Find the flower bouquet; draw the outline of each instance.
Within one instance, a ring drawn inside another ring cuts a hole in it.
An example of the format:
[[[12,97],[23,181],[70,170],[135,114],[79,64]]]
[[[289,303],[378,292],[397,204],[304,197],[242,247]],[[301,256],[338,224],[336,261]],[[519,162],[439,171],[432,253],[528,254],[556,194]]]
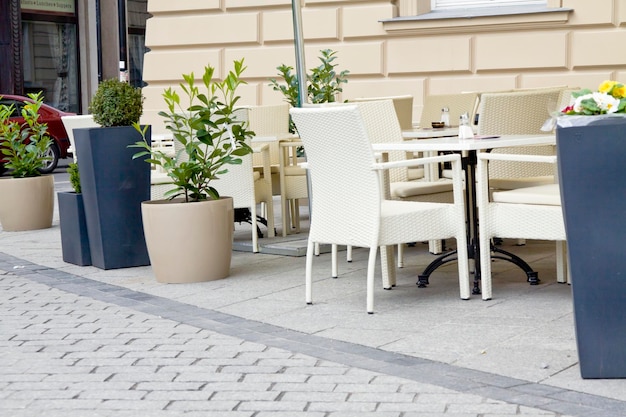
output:
[[[562,114],[567,115],[596,115],[618,113],[626,113],[626,86],[616,81],[608,80],[600,84],[596,93],[588,89],[583,89],[578,92],[572,93],[572,97],[575,98],[575,102],[562,110]]]

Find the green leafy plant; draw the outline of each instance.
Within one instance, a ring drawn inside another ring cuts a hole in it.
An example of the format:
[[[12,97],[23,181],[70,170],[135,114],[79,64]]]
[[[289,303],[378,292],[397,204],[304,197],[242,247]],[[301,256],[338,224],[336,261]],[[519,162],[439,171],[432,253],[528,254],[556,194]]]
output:
[[[143,111],[143,97],[140,89],[133,87],[126,82],[121,81],[117,79],[109,79],[100,83],[92,100],[89,106],[89,110],[93,115],[94,121],[104,127],[121,126],[130,126],[138,122]]]
[[[15,111],[15,105],[0,105],[0,137],[4,140],[0,146],[1,153],[6,157],[5,167],[12,170],[11,175],[15,178],[34,177],[42,175],[39,170],[51,157],[47,156],[48,149],[52,144],[52,140],[47,134],[47,124],[39,122],[39,116],[38,112],[43,102],[43,97],[40,92],[27,95],[33,102],[27,102],[21,110],[21,114],[24,119],[24,124],[9,120]]]
[[[70,163],[68,166],[67,171],[69,175],[69,180],[72,187],[77,194],[81,193],[80,175],[77,163]]]
[[[142,128],[135,122],[134,127],[142,133],[143,140],[130,146],[144,149],[133,156],[137,158],[149,155],[146,162],[160,166],[173,181],[175,188],[164,194],[168,199],[183,196],[186,202],[192,202],[210,199],[219,199],[219,192],[211,185],[212,181],[227,173],[227,164],[241,164],[241,157],[253,151],[245,141],[255,134],[247,129],[248,125],[247,121],[237,120],[235,107],[240,98],[236,93],[237,88],[246,82],[241,79],[241,75],[245,68],[242,59],[234,62],[234,67],[222,81],[214,80],[214,67],[207,66],[202,77],[202,82],[205,92],[201,92],[195,81],[195,77],[193,73],[183,75],[184,81],[178,85],[186,97],[186,102],[182,104],[179,94],[171,88],[166,89],[163,95],[168,110],[159,112],[164,119],[166,128],[173,133],[174,140],[182,145],[183,149],[174,156],[170,156],[159,150],[152,148],[145,138],[146,127]]]
[[[338,73],[336,70],[337,65],[335,62],[337,52],[329,49],[320,50],[321,55],[318,59],[322,62],[319,66],[312,68],[307,76],[307,94],[309,103],[320,103],[335,102],[337,99],[337,94],[343,91],[342,84],[347,83],[348,70],[344,70]],[[280,91],[284,96],[286,101],[295,107],[298,105],[299,91],[298,92],[299,83],[297,77],[294,73],[293,67],[282,64],[277,69],[282,79],[283,83],[281,83],[275,79],[270,79],[270,86],[276,91]],[[293,134],[295,130],[292,123],[290,129]]]

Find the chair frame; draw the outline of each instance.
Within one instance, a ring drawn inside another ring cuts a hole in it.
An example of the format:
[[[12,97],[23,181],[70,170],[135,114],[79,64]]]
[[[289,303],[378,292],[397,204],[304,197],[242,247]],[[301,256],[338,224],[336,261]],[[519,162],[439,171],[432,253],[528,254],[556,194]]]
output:
[[[479,229],[481,277],[481,289],[483,301],[492,299],[491,255],[494,248],[490,245],[493,237],[550,240],[556,240],[557,268],[557,282],[563,283],[567,281],[566,275],[567,267],[565,252],[565,242],[566,238],[561,205],[547,205],[532,203],[514,203],[492,202],[490,196],[488,165],[490,161],[538,163],[543,164],[556,164],[557,156],[492,153],[482,152],[477,154],[477,190],[476,194],[478,209],[480,214]],[[537,284],[539,280],[535,271],[533,276],[528,273],[528,279],[531,284]],[[558,196],[558,185],[554,184],[555,191]],[[534,187],[522,189],[532,191]]]

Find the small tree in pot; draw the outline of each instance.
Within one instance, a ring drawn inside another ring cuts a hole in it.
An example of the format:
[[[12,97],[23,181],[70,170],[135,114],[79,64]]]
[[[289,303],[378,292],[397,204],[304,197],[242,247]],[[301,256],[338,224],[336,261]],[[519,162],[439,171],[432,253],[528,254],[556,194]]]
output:
[[[136,158],[147,157],[146,162],[161,166],[172,180],[173,188],[165,194],[168,200],[144,202],[142,208],[144,227],[151,261],[157,280],[164,282],[194,282],[225,278],[229,273],[232,248],[234,211],[232,198],[221,196],[211,182],[228,172],[227,166],[231,164],[241,164],[241,157],[253,152],[247,141],[253,136],[253,132],[247,129],[248,122],[237,118],[236,105],[240,98],[236,93],[237,88],[246,82],[240,78],[245,68],[242,60],[234,61],[234,67],[222,81],[214,80],[214,67],[207,66],[202,77],[203,91],[198,87],[193,73],[183,75],[184,81],[178,86],[187,98],[182,103],[179,93],[170,87],[162,93],[168,110],[159,113],[165,120],[165,126],[173,135],[178,150],[174,157],[152,148],[147,140],[138,141],[133,147],[143,149],[135,154]],[[184,241],[176,241],[173,236],[178,236]],[[137,130],[144,131],[141,127],[136,125]]]
[[[11,170],[11,178],[2,178],[0,185],[0,223],[5,231],[13,231],[39,229],[51,227],[52,223],[54,195],[54,181],[51,175],[42,176],[39,170],[51,158],[46,154],[52,142],[47,133],[47,125],[39,122],[39,109],[44,101],[40,93],[28,95],[34,101],[26,103],[22,109],[21,114],[25,121],[22,125],[10,120],[15,111],[14,105],[0,105],[0,136],[3,140],[0,150],[6,160],[5,167]]]
[[[141,202],[150,199],[150,166],[139,160],[133,160],[133,150],[127,147],[141,139],[141,135],[133,128],[133,124],[138,122],[143,110],[143,98],[141,90],[115,78],[101,82],[89,106],[95,122],[102,126],[74,130],[77,160],[80,167],[82,191],[92,264],[103,269],[108,269],[148,265],[149,261],[141,219]],[[150,132],[149,126],[145,131],[149,142]]]
[[[83,198],[81,191],[80,176],[77,163],[70,163],[67,170],[73,191],[67,192],[57,192],[57,198],[59,209],[59,221],[61,232],[62,254],[64,261],[70,263],[81,266],[91,265],[91,259],[87,227],[85,217]]]
[[[101,82],[89,106],[89,110],[93,115],[94,121],[103,127],[124,126],[130,126],[139,121],[143,111],[143,97],[140,89],[133,87],[126,82],[120,81],[117,79],[111,79]]]

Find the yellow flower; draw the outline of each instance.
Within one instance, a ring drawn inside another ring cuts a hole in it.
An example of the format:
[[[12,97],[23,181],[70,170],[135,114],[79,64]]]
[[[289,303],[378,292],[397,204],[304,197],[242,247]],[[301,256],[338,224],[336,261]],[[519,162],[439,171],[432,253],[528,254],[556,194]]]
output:
[[[608,80],[603,81],[598,88],[598,91],[602,93],[609,93],[612,89],[617,83],[616,81]]]
[[[621,84],[617,84],[613,89],[611,93],[614,97],[619,99],[626,98],[626,86],[625,86]]]

